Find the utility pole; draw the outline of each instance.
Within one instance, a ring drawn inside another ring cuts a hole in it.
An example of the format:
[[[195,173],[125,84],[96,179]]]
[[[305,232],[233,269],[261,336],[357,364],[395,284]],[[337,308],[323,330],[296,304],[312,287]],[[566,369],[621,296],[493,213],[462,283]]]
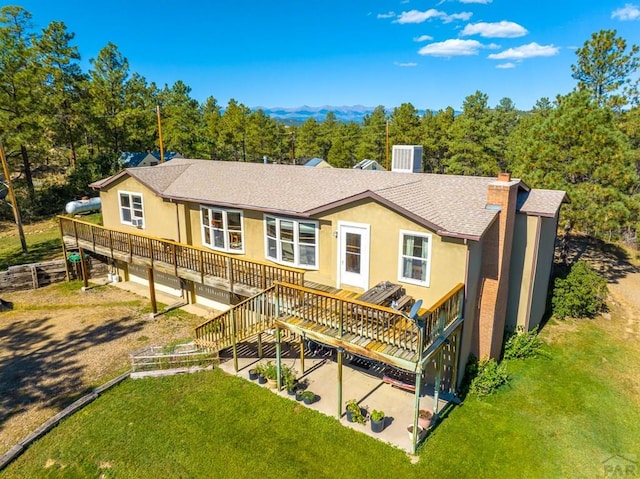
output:
[[[160,154],[160,163],[164,163],[164,151],[163,147],[162,130],[161,124],[160,109],[159,105],[156,105],[156,109],[158,125],[159,142]]]
[[[13,189],[3,146],[0,142],[0,160],[2,163],[6,186],[7,185],[10,204],[13,210],[15,221],[18,228],[21,245],[23,254],[27,254],[28,250],[24,234],[20,212],[18,206]]]

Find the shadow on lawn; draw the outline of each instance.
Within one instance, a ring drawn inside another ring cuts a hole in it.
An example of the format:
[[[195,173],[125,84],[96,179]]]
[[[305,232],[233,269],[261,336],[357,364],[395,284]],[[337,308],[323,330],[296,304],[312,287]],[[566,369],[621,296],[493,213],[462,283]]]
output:
[[[0,366],[0,431],[4,428],[6,419],[31,407],[33,403],[41,402],[43,406],[61,410],[87,391],[88,385],[83,378],[84,364],[76,357],[85,350],[98,345],[105,344],[122,337],[139,331],[143,326],[143,321],[126,316],[105,323],[70,332],[65,337],[54,337],[53,332],[55,318],[49,317],[26,321],[2,321],[0,328],[0,335],[3,339],[0,351],[4,357]]]
[[[640,268],[634,265],[631,260],[627,251],[620,246],[587,236],[571,235],[568,242],[567,261],[569,265],[574,263],[581,259],[586,261],[609,282],[616,282],[629,274],[640,272]],[[561,271],[562,267],[560,262],[556,260],[556,269]],[[559,252],[559,247],[555,249]]]

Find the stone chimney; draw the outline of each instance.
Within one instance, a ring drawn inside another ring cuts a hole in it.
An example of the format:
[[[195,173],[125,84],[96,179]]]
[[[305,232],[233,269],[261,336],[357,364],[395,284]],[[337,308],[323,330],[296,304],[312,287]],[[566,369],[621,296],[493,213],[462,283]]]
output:
[[[498,216],[483,238],[481,278],[479,295],[478,335],[477,352],[478,358],[499,358],[503,341],[507,310],[510,262],[515,222],[517,195],[519,180],[511,180],[510,173],[499,173],[497,180],[488,185],[487,200],[486,208],[499,210]]]

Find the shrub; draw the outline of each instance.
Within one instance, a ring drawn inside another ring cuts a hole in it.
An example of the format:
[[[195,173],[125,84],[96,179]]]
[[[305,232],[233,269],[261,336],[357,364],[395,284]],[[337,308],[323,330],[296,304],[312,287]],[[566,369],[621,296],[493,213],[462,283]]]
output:
[[[585,261],[580,260],[573,265],[565,278],[560,277],[555,279],[552,301],[553,315],[560,320],[568,317],[578,318],[585,317],[591,317],[605,309],[605,302],[607,295],[607,289],[606,280],[592,269]]]
[[[508,383],[509,378],[504,364],[498,364],[495,359],[481,360],[477,365],[477,374],[471,381],[469,388],[469,394],[481,397],[487,396],[493,393],[501,386]]]
[[[536,357],[541,349],[542,342],[538,336],[538,329],[537,327],[527,333],[520,325],[517,330],[508,335],[504,349],[504,359],[522,359],[530,357]]]

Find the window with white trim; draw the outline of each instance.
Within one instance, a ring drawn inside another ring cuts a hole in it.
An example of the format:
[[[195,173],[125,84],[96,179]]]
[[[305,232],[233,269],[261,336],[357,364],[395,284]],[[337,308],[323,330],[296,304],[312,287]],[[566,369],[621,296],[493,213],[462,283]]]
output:
[[[313,221],[306,221],[265,215],[265,254],[267,258],[276,262],[293,266],[313,269],[317,268],[318,260],[318,223]]]
[[[202,206],[201,209],[201,218],[202,240],[203,245],[207,246],[213,249],[234,253],[244,253],[243,228],[243,216],[241,211],[227,210]]]
[[[431,234],[426,234],[408,231],[400,231],[400,238],[399,281],[425,286],[429,286],[430,280],[431,246],[432,240]]]
[[[119,201],[121,223],[139,227],[144,227],[144,216],[142,195],[140,194],[122,191],[118,191]]]

